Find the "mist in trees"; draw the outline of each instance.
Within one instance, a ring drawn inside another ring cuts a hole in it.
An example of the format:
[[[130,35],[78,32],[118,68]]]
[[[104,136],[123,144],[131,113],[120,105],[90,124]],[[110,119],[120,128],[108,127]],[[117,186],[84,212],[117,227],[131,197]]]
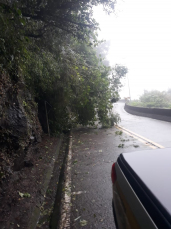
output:
[[[44,129],[46,132],[45,111],[44,102],[47,101],[50,105],[48,108],[48,115],[51,132],[57,133],[65,129],[69,129],[78,124],[87,125],[93,125],[97,119],[96,113],[101,123],[107,122],[110,109],[112,108],[111,99],[115,98],[116,102],[119,98],[119,90],[121,86],[121,79],[127,72],[126,68],[118,65],[113,68],[109,67],[109,62],[105,59],[109,46],[109,42],[102,42],[97,40],[97,31],[98,25],[93,17],[93,7],[101,3],[108,14],[114,11],[115,0],[69,1],[56,0],[49,1],[43,0],[29,1],[11,1],[5,0],[0,2],[0,25],[1,29],[0,40],[0,74],[9,74],[14,83],[17,83],[24,80],[28,89],[31,91],[38,105],[39,113],[39,118]]]
[[[171,89],[168,89],[168,91],[159,91],[155,90],[151,91],[147,91],[145,90],[143,95],[140,96],[139,100],[134,100],[128,103],[130,104],[128,105],[137,106],[151,108],[170,108],[171,110]]]

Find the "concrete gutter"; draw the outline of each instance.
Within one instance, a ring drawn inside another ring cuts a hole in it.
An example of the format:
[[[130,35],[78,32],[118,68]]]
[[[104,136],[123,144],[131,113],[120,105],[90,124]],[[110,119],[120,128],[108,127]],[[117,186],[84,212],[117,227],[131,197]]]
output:
[[[60,150],[63,139],[63,136],[62,136],[59,141],[58,148],[57,146],[56,153],[53,159],[55,160],[51,160],[51,163],[47,169],[43,184],[42,183],[41,191],[41,195],[44,200],[44,196],[45,197],[51,178],[51,176],[53,173],[54,168],[56,160],[57,160]],[[30,219],[29,225],[28,229],[35,229],[37,225],[37,223],[39,219],[41,210],[40,211],[41,204],[39,203],[34,205],[36,206],[33,208],[32,215]],[[43,203],[43,200],[42,201]]]
[[[70,222],[71,202],[71,169],[72,149],[72,137],[70,132],[69,137],[67,143],[67,148],[65,154],[65,159],[64,157],[63,163],[60,174],[58,186],[55,199],[52,216],[51,217],[50,228],[53,229],[65,229],[65,228],[69,229],[70,227]]]

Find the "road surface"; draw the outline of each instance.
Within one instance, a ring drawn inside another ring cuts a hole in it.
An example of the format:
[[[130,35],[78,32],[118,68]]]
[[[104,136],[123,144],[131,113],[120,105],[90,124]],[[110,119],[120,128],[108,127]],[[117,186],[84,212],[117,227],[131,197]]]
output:
[[[83,227],[85,229],[115,229],[112,211],[112,193],[111,170],[112,165],[117,159],[120,153],[125,152],[136,151],[148,149],[152,149],[147,145],[146,145],[129,135],[123,133],[120,135],[116,133],[120,132],[115,127],[107,129],[84,129],[73,132],[72,162],[71,177],[71,192],[72,190],[71,199],[71,218],[70,229],[79,229]],[[123,145],[123,147],[117,147]]]
[[[119,102],[115,104],[113,109],[115,113],[116,112],[120,114],[121,118],[121,122],[119,125],[144,137],[165,147],[171,147],[171,123],[169,122],[158,120],[153,119],[145,117],[135,116],[137,115],[132,115],[128,113],[124,110],[124,103]]]
[[[95,129],[87,128],[73,131],[72,136],[73,136],[72,155],[71,163],[69,171],[71,171],[71,182],[65,182],[71,184],[69,194],[67,188],[65,189],[65,196],[69,195],[70,203],[68,205],[67,214],[63,213],[64,221],[70,224],[62,229],[78,229],[82,228],[87,229],[115,229],[112,210],[112,194],[111,171],[111,167],[121,153],[128,153],[132,151],[138,151],[149,149],[153,150],[151,146],[144,141],[126,132],[121,132],[115,127],[107,129]],[[124,111],[124,103],[116,103],[114,109],[114,110],[121,114],[122,121],[120,125],[131,131],[166,147],[171,146],[171,123],[131,115]]]

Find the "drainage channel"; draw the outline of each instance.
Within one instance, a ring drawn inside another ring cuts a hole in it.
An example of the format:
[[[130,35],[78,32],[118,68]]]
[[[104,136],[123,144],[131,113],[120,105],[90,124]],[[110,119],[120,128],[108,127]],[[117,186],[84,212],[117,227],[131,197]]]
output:
[[[67,162],[69,150],[70,145],[70,141],[71,141],[70,137],[68,137],[67,146],[65,151],[65,155],[62,166],[59,178],[58,187],[56,194],[54,206],[53,211],[50,222],[50,227],[51,229],[55,229],[60,228],[60,224],[62,211],[62,199],[64,196],[64,192],[63,192],[65,187],[66,179],[65,181],[66,177]]]
[[[129,130],[121,126],[117,125],[115,127],[120,130],[121,130],[125,133],[129,134],[133,137],[137,139],[145,144],[150,146],[150,147],[154,149],[159,148],[165,148],[165,147],[148,139],[144,137]]]

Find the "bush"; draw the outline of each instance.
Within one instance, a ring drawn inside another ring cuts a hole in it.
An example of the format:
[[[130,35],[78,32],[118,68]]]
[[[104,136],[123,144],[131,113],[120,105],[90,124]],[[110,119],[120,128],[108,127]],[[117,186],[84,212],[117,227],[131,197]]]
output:
[[[165,91],[161,92],[156,90],[154,91],[145,91],[143,95],[141,96],[140,96],[139,100],[134,100],[129,102],[128,104],[131,106],[141,107],[154,108],[167,108],[167,109],[171,108],[171,95],[168,89],[168,92]]]
[[[110,113],[109,116],[104,119],[102,123],[102,127],[104,128],[108,128],[118,124],[121,120],[120,115],[117,113],[112,114],[114,113]]]

